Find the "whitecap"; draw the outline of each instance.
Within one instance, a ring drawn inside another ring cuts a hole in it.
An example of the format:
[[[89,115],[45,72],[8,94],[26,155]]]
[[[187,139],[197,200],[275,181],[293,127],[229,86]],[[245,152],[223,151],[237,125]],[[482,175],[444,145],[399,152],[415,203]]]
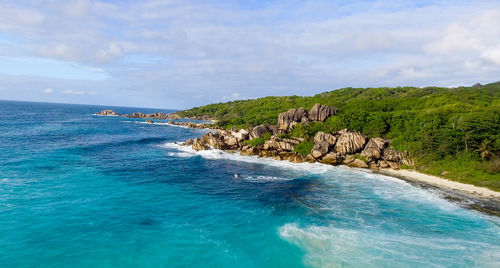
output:
[[[391,233],[386,233],[374,230],[348,229],[337,228],[332,225],[328,226],[314,226],[301,227],[296,223],[287,223],[278,229],[279,237],[305,250],[304,262],[309,266],[318,267],[343,267],[348,266],[371,267],[380,265],[393,267],[404,266],[441,266],[437,263],[450,264],[450,250],[456,251],[457,255],[452,260],[462,264],[465,259],[484,264],[499,263],[493,251],[498,251],[500,247],[482,242],[470,241],[465,238],[439,237],[417,237],[411,234]],[[475,251],[469,251],[472,247]],[[480,256],[487,258],[476,258]]]
[[[280,168],[285,168],[289,170],[302,171],[306,171],[307,173],[320,174],[324,173],[330,170],[334,170],[343,167],[338,167],[326,165],[319,163],[293,163],[286,161],[277,160],[270,158],[260,158],[257,156],[247,156],[239,154],[238,152],[232,153],[216,149],[197,151],[193,149],[189,146],[183,146],[177,143],[166,143],[160,146],[169,149],[174,149],[183,152],[188,153],[194,156],[198,155],[206,159],[221,159],[253,163],[263,164],[272,166]]]
[[[285,181],[293,180],[295,178],[291,178],[272,176],[258,175],[256,176],[242,176],[241,179],[245,181],[260,183],[270,182]]]

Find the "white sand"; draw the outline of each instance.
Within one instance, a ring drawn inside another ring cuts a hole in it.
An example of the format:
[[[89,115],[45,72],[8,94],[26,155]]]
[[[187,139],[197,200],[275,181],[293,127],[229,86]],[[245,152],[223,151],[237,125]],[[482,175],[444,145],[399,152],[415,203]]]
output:
[[[443,188],[445,188],[457,191],[467,194],[479,197],[493,199],[500,201],[500,192],[497,192],[484,187],[480,187],[469,184],[466,184],[442,178],[435,176],[424,174],[416,171],[410,170],[401,170],[383,169],[378,171],[379,173],[404,179],[412,181],[425,183],[431,185]]]

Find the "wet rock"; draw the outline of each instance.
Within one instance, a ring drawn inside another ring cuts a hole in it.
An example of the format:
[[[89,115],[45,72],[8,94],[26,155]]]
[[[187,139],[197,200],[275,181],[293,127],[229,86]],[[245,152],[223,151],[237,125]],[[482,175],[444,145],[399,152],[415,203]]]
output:
[[[111,116],[120,116],[120,114],[116,112],[112,111],[114,110],[106,109],[108,110],[103,110],[99,112],[96,113],[96,115]]]
[[[368,168],[368,166],[366,162],[360,159],[355,159],[350,163],[347,165],[351,167],[364,168]]]
[[[327,154],[321,159],[321,163],[333,165],[339,164],[342,162],[342,158],[340,154],[332,152],[331,152]]]
[[[318,159],[328,153],[330,145],[325,141],[323,141],[319,143],[315,143],[311,151],[311,154],[314,158]]]
[[[317,103],[311,109],[308,114],[308,117],[309,121],[319,121],[323,122],[328,118],[331,116],[335,115],[337,113],[337,109],[333,107],[324,105]]]
[[[178,119],[180,118],[177,114],[173,113],[166,114],[159,112],[150,114],[146,114],[138,112],[137,112],[130,115],[128,114],[124,115],[125,117],[134,118],[144,118],[163,119]]]
[[[354,155],[347,155],[344,159],[342,163],[347,165],[348,164],[354,161],[355,157]]]
[[[202,140],[198,138],[196,138],[193,142],[192,148],[197,151],[204,150],[208,150],[209,148],[210,147],[205,144],[204,144]]]
[[[276,151],[272,150],[263,150],[259,152],[259,156],[262,157],[273,157],[277,155],[278,153]]]
[[[310,163],[312,163],[316,162],[316,159],[310,154],[309,153],[306,157],[306,161]]]
[[[181,144],[184,146],[192,146],[194,142],[193,139],[189,139],[187,140],[183,143]]]
[[[366,142],[364,136],[359,133],[355,132],[350,132],[346,130],[343,130],[339,132],[340,136],[339,136],[335,145],[335,151],[342,154],[351,154],[356,153],[362,150]]]

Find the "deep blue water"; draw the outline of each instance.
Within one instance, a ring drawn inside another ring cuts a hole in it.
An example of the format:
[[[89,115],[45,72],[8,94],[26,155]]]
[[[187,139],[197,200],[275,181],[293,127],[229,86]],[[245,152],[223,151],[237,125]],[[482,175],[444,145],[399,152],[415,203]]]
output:
[[[202,135],[205,131],[165,125],[142,124],[143,120],[95,116],[91,114],[108,107],[0,101],[0,267],[304,267],[500,267],[500,229],[498,219],[464,209],[441,198],[435,193],[415,187],[400,180],[344,167],[329,167],[318,164],[293,164],[214,151],[197,152],[179,146],[174,143]],[[122,113],[161,111],[147,109],[111,107]]]

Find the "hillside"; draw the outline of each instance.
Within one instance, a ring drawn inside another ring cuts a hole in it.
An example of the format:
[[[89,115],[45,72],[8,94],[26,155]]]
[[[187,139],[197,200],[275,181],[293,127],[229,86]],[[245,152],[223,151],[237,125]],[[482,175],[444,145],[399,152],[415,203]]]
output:
[[[338,107],[338,114],[324,122],[310,123],[296,127],[290,135],[301,136],[309,139],[318,131],[331,132],[345,128],[361,132],[371,137],[378,136],[393,140],[391,144],[394,149],[408,152],[416,161],[416,168],[421,171],[459,181],[500,190],[500,82],[476,87],[441,88],[435,87],[418,88],[412,87],[384,88],[345,88],[307,97],[292,96],[286,97],[271,97],[212,104],[179,112],[179,116],[190,117],[207,116],[216,119],[218,125],[228,128],[235,126],[240,128],[262,124],[276,124],[278,114],[289,109],[302,107],[309,109],[316,103]]]

